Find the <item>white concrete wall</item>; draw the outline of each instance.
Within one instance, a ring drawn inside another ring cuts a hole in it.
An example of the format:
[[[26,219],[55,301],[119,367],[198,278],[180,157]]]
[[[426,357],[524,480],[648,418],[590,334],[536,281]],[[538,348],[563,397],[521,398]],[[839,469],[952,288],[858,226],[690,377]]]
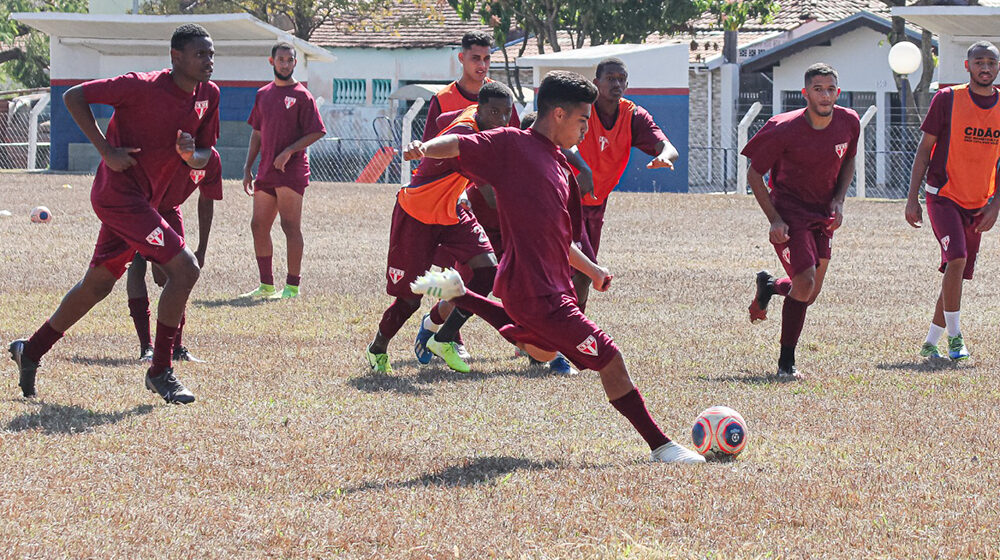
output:
[[[956,38],[950,35],[939,36],[939,82],[943,85],[953,85],[969,82],[969,75],[964,63],[967,59],[967,48],[976,41],[968,37]],[[994,45],[1000,45],[999,41],[993,40]]]
[[[660,48],[640,50],[636,52],[619,53],[611,55],[621,59],[626,63],[629,71],[629,88],[688,88],[688,44],[677,44],[675,45],[664,45]],[[544,62],[534,67],[535,88],[548,72],[554,70],[570,70],[591,78],[595,76],[597,64],[604,55],[589,63],[579,64],[574,61],[567,61],[570,63]],[[559,52],[552,55],[558,56]]]
[[[393,49],[327,48],[337,59],[334,63],[313,63],[310,68],[309,79],[310,89],[314,96],[322,96],[328,100],[332,98],[333,80],[337,78],[392,79],[394,88],[402,81],[445,82],[458,79],[461,75],[461,67],[456,56],[460,48]]]

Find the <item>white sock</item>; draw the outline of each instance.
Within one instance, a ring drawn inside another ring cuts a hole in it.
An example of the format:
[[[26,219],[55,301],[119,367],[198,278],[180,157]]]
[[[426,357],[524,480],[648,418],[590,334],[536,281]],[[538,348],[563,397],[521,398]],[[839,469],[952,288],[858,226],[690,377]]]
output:
[[[423,328],[436,333],[439,329],[441,325],[437,325],[430,319],[430,315],[428,314],[422,319],[422,324]]]
[[[956,311],[952,312],[944,311],[944,315],[948,337],[954,337],[960,335],[960,311]]]
[[[932,322],[929,329],[925,343],[931,344],[936,346],[941,337],[945,331],[945,327],[939,326]]]

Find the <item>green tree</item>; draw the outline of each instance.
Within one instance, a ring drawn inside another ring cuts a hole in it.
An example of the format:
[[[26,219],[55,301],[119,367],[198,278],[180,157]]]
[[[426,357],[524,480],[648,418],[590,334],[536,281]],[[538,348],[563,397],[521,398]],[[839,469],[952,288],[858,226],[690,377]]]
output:
[[[49,40],[47,35],[8,18],[10,14],[16,12],[41,12],[45,11],[66,12],[87,12],[87,0],[6,0],[0,4],[0,44],[5,46],[0,52],[0,73],[6,78],[25,87],[44,87],[49,85]]]
[[[749,21],[758,21],[765,23],[772,21],[780,6],[772,0],[693,0],[699,12],[712,15],[714,19],[714,25],[724,31],[724,41],[723,54],[726,62],[738,63],[738,31]]]

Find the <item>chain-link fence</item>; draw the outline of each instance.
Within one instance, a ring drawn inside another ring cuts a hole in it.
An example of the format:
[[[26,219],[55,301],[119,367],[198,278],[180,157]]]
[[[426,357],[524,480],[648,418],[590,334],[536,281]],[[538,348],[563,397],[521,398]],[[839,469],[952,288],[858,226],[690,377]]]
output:
[[[38,91],[22,95],[14,95],[8,94],[6,99],[0,98],[0,169],[44,169],[48,167],[49,157],[49,108],[48,104],[49,94],[45,91]]]

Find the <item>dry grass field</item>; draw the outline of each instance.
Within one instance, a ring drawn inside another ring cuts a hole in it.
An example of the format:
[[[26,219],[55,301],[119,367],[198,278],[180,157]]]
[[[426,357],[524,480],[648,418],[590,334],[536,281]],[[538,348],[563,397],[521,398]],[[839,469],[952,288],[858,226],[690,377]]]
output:
[[[592,295],[589,315],[615,337],[655,417],[671,437],[690,445],[690,423],[703,408],[722,403],[741,411],[751,427],[748,447],[734,463],[699,466],[650,465],[647,447],[606,401],[594,372],[563,378],[529,366],[481,320],[470,321],[464,336],[475,357],[472,374],[455,374],[440,363],[419,367],[410,351],[417,320],[412,318],[390,348],[395,373],[380,377],[367,374],[362,352],[388,302],[383,278],[393,187],[315,183],[306,196],[307,253],[300,299],[251,305],[235,297],[257,283],[249,227],[250,202],[235,182],[226,182],[204,271],[189,306],[185,343],[209,364],[178,364],[178,375],[199,397],[191,406],[168,406],[144,388],[123,283],[44,358],[35,401],[20,398],[14,364],[3,358],[0,388],[0,557],[383,558],[979,558],[1000,556],[1000,290],[999,233],[986,235],[975,281],[966,285],[963,328],[973,359],[968,365],[924,364],[918,356],[939,281],[932,233],[905,225],[900,202],[849,200],[824,292],[809,313],[797,360],[811,378],[800,383],[773,383],[780,312],[762,325],[749,325],[746,314],[755,270],[778,267],[761,214],[750,196],[613,194],[602,245],[603,260],[616,275],[611,292]],[[2,174],[0,206],[14,215],[0,220],[0,338],[5,344],[38,328],[86,268],[99,224],[89,207],[89,176]],[[32,226],[26,216],[36,203],[52,208],[54,223]],[[184,207],[193,234],[197,214],[192,201]],[[276,257],[275,278],[284,279],[284,259]],[[275,227],[276,255],[284,254],[279,228]]]

